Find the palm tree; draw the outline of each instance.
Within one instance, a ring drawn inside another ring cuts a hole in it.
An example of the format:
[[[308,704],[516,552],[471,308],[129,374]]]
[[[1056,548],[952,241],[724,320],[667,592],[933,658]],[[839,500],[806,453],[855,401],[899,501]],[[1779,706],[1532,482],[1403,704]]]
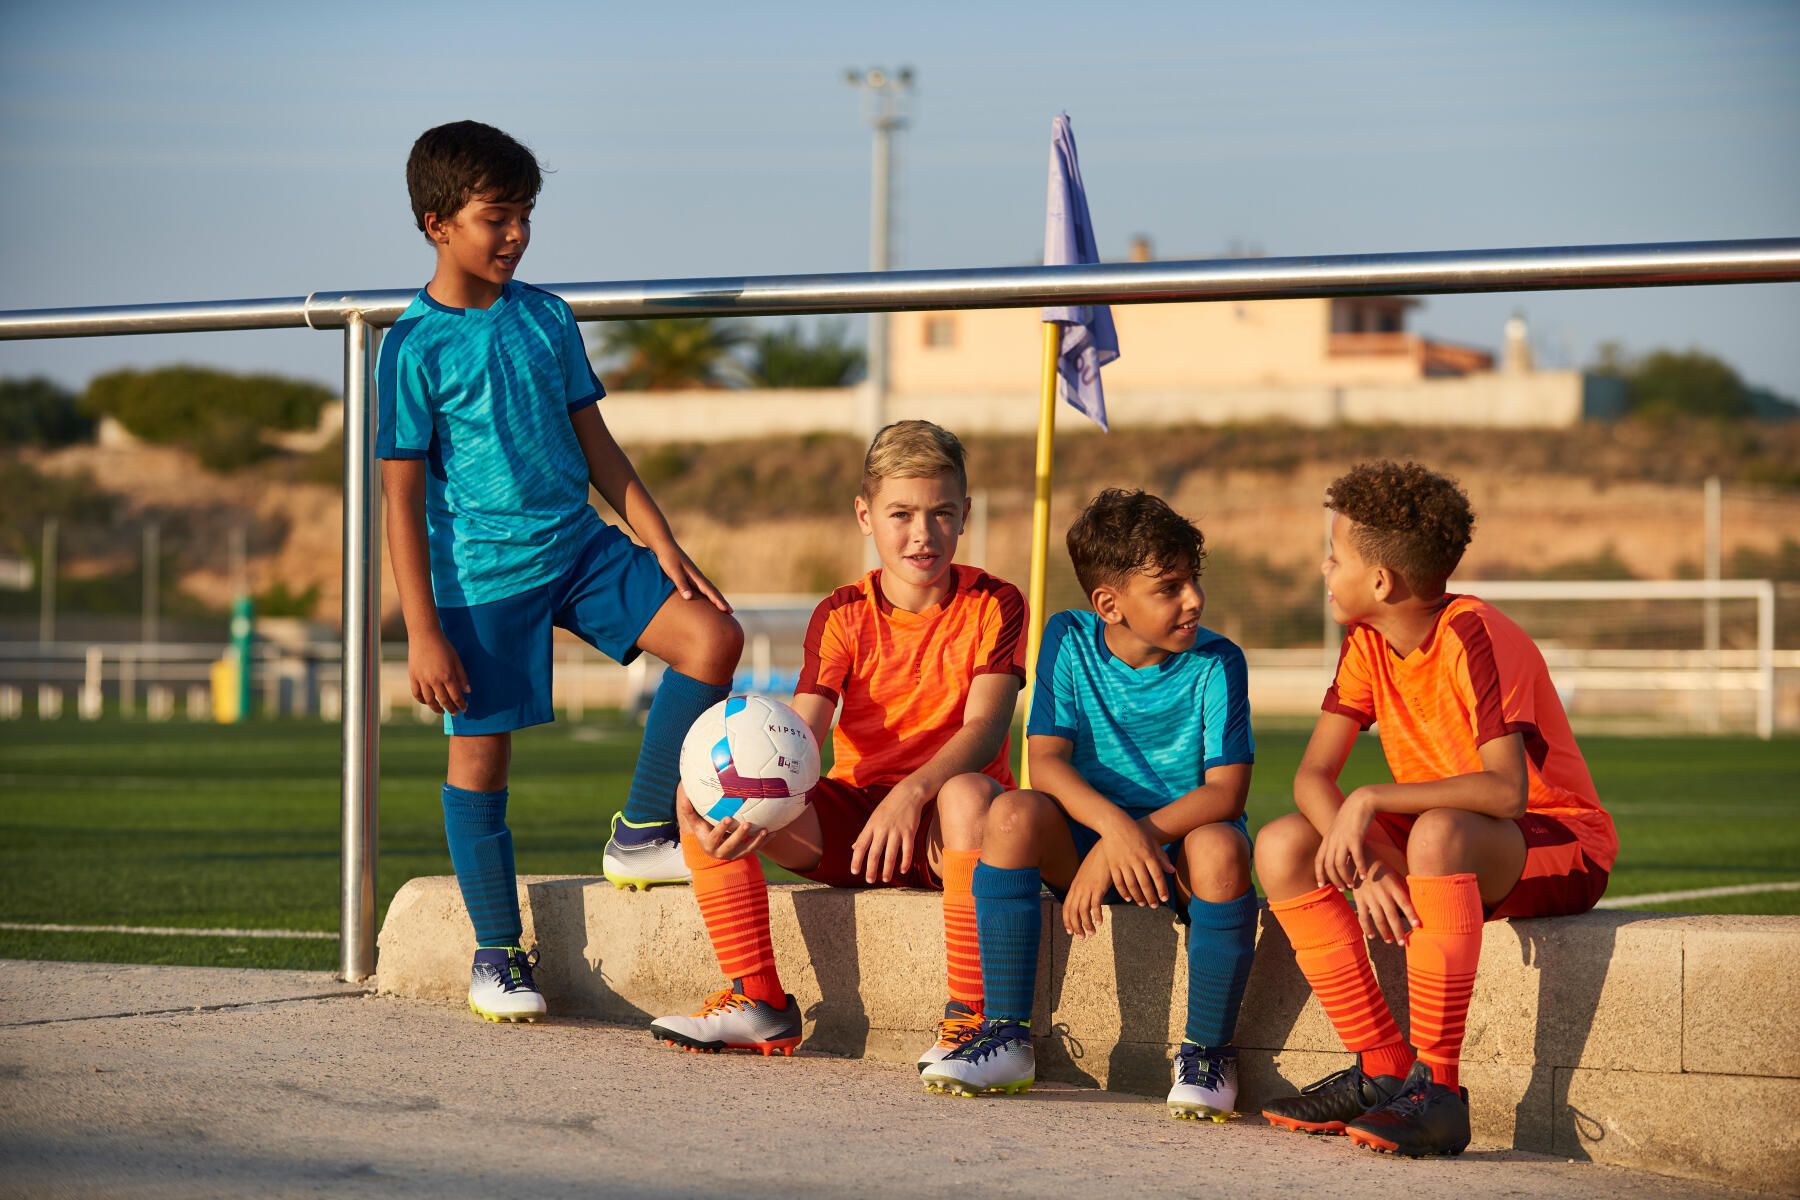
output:
[[[710,316],[622,320],[602,323],[594,354],[596,361],[611,364],[605,374],[607,384],[622,390],[667,390],[726,386],[741,377],[742,369],[731,352],[746,340],[741,328],[730,322]]]

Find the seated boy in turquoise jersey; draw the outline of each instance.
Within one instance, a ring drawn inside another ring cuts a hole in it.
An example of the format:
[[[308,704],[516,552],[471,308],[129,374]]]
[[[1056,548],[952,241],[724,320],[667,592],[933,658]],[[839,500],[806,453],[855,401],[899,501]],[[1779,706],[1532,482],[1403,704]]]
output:
[[[674,810],[679,744],[697,715],[726,696],[743,638],[726,602],[689,559],[600,415],[601,385],[590,369],[574,315],[561,299],[512,278],[530,239],[530,216],[542,179],[533,153],[497,128],[467,121],[431,128],[413,145],[406,176],[417,223],[436,250],[436,270],[382,342],[377,379],[379,456],[387,504],[387,537],[408,635],[408,673],[415,699],[444,715],[450,750],[442,797],[451,859],[477,936],[469,1005],[490,1020],[533,1020],[545,1011],[521,937],[511,837],[505,821],[512,730],[551,721],[552,626],[563,626],[623,664],[646,649],[670,664],[650,709],[644,742],[616,839],[681,866]],[[590,482],[641,539],[643,547],[600,519],[587,501]],[[653,871],[638,883],[674,881],[675,871]]]
[[[1157,906],[1179,896],[1188,924],[1188,1014],[1167,1103],[1174,1116],[1227,1119],[1237,1100],[1235,1025],[1252,958],[1257,914],[1244,812],[1253,759],[1244,656],[1234,643],[1198,625],[1205,599],[1197,583],[1204,557],[1201,531],[1153,495],[1110,489],[1098,495],[1070,528],[1067,542],[1075,573],[1094,610],[1060,612],[1048,620],[1038,658],[1027,729],[1031,789],[1004,793],[990,807],[973,884],[987,1016],[980,1034],[922,1074],[927,1088],[964,1094],[1025,1091],[1036,1076],[1030,1029],[1041,921],[1039,890],[1046,883],[1062,897],[1063,925],[1073,937],[1094,934],[1109,902]]]

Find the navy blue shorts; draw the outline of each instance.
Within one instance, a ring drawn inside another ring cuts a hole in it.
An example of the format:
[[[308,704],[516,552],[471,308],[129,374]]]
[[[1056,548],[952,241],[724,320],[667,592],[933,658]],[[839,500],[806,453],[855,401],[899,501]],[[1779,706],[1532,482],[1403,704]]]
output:
[[[464,736],[501,733],[552,721],[552,626],[564,628],[623,665],[638,656],[637,639],[675,589],[652,552],[634,543],[618,529],[604,522],[563,576],[521,594],[480,605],[439,608],[442,630],[461,660],[471,688],[463,714],[444,714],[445,733]]]
[[[1083,862],[1098,844],[1099,836],[1095,831],[1071,817],[1067,822],[1076,850],[1078,863]],[[1187,920],[1186,911],[1177,898],[1179,894],[1176,876],[1172,871],[1165,874],[1170,898],[1169,904],[1184,925]],[[1131,903],[1114,888],[1110,888],[1101,902],[1107,905]],[[1228,822],[1250,841],[1245,817],[1241,815],[1235,822]],[[1045,885],[1060,902],[1066,899],[1067,890],[1045,881]],[[1172,843],[1163,847],[1172,862],[1177,861],[1181,846]]]

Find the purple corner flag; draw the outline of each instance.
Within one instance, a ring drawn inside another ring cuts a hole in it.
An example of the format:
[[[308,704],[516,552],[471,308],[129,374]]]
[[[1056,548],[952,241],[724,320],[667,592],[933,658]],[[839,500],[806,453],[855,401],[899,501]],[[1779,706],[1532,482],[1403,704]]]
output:
[[[1118,339],[1109,306],[1093,306],[1044,308],[1041,320],[1064,324],[1058,366],[1058,396],[1104,428],[1108,428],[1100,368],[1119,357]],[[1100,261],[1068,115],[1064,112],[1054,119],[1050,159],[1044,259],[1045,265],[1062,265]]]

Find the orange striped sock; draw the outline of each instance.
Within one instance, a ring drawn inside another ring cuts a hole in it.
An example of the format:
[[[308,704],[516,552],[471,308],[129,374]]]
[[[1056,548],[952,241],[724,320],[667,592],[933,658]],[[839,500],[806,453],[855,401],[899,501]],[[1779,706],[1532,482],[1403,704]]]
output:
[[[1459,1065],[1467,1011],[1474,984],[1482,941],[1483,910],[1476,877],[1472,872],[1438,877],[1407,876],[1407,886],[1421,925],[1408,938],[1407,955],[1411,1027],[1419,1058],[1430,1065],[1435,1082],[1453,1089],[1459,1085]]]
[[[1270,909],[1291,941],[1298,964],[1347,1049],[1359,1053],[1365,1073],[1405,1077],[1413,1061],[1373,973],[1365,941],[1353,908],[1338,890],[1327,886],[1285,901],[1271,902]]]
[[[983,1010],[983,986],[974,900],[971,889],[974,870],[980,859],[980,850],[957,850],[944,848],[942,861],[943,905],[949,998],[964,1004],[977,1014]]]
[[[692,873],[692,887],[723,973],[737,982],[736,989],[748,997],[784,1007],[786,993],[776,972],[769,921],[767,884],[756,854],[729,861],[712,858],[689,833],[682,833],[682,854]]]

